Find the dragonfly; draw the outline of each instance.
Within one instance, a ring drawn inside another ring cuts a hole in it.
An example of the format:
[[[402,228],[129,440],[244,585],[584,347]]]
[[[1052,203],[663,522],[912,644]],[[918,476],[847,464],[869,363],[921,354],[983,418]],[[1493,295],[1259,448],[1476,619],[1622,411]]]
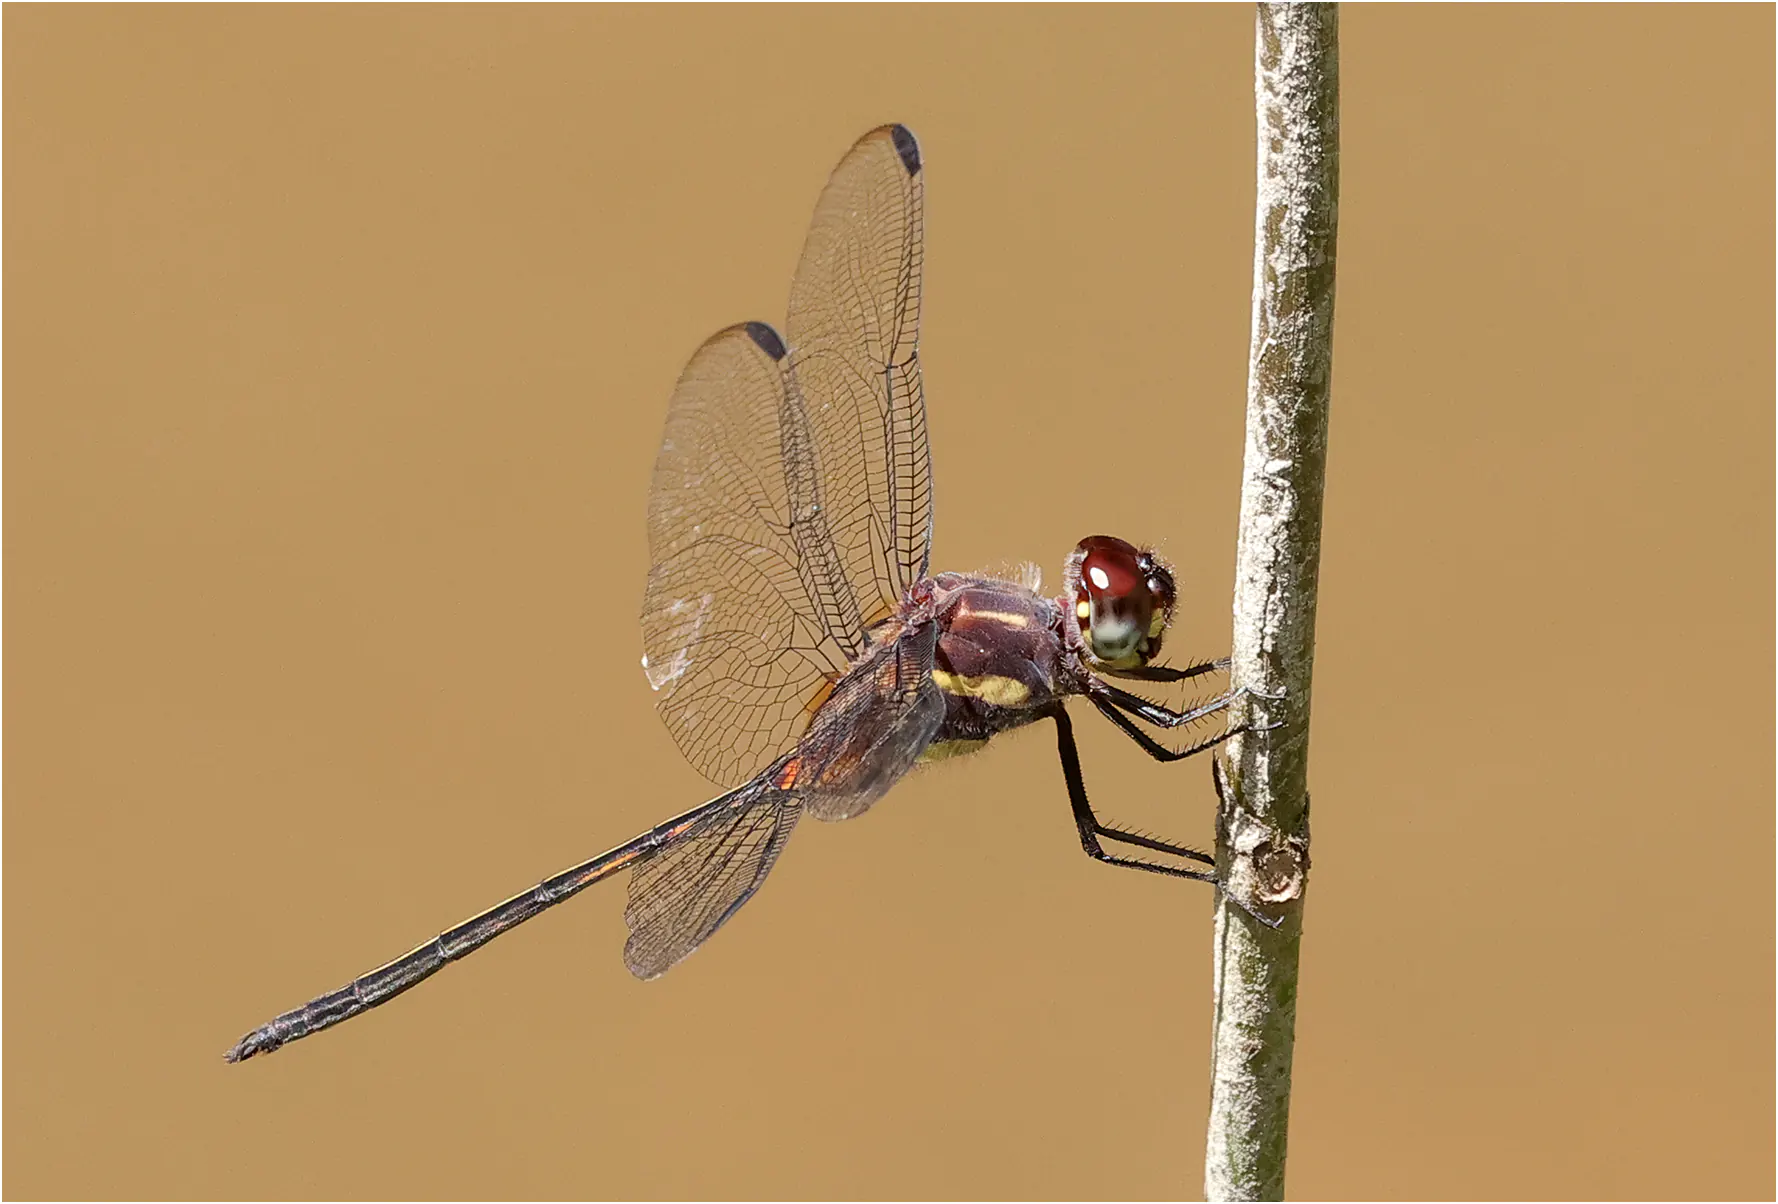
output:
[[[1100,863],[1216,883],[1212,855],[1102,822],[1089,802],[1066,700],[1083,697],[1158,762],[1181,761],[1251,728],[1245,722],[1178,749],[1149,734],[1196,725],[1254,691],[1232,688],[1188,709],[1174,710],[1116,686],[1109,678],[1169,684],[1227,670],[1227,659],[1171,668],[1156,661],[1178,599],[1174,574],[1155,553],[1106,534],[1083,539],[1065,560],[1060,595],[1044,596],[1035,569],[1004,577],[927,570],[934,515],[932,473],[918,347],[923,265],[924,163],[914,134],[895,123],[869,131],[841,159],[821,193],[793,280],[784,333],[756,320],[717,331],[692,356],[672,393],[646,514],[651,558],[641,619],[645,671],[668,729],[686,758],[725,792],[430,939],[416,949],[252,1030],[224,1055],[232,1063],[265,1054],[381,1005],[520,924],[627,868],[625,966],[641,980],[658,977],[702,945],[758,892],[802,816],[833,822],[860,816],[917,766],[977,751],[999,734],[1045,720],[1055,725],[1061,769],[1082,849]]]

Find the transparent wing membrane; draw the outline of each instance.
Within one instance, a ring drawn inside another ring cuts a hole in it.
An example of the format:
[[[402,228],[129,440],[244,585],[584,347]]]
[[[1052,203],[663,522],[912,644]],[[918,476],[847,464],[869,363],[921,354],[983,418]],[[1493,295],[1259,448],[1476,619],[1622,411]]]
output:
[[[787,343],[762,322],[717,333],[693,357],[674,392],[648,506],[651,564],[642,620],[647,669],[663,718],[691,764],[725,787],[748,781],[795,744],[824,693],[867,648],[864,634],[925,571],[931,531],[931,472],[917,354],[921,253],[921,173],[917,146],[905,128],[887,125],[864,136],[839,163],[822,194],[792,288]]]
[[[841,682],[800,745],[750,782],[711,804],[661,846],[633,864],[625,917],[631,933],[624,952],[627,968],[643,979],[656,978],[699,947],[759,889],[804,810],[822,820],[841,820],[862,813],[912,767],[943,719],[944,699],[930,677],[938,627],[930,623],[891,642],[874,646]]]
[[[820,533],[796,530],[786,479],[808,471],[806,450],[781,441],[781,411],[791,410],[777,337],[769,328],[756,324],[730,328],[709,339],[693,356],[676,388],[654,474],[649,507],[651,562],[642,617],[646,672],[660,696],[656,706],[689,761],[705,775],[728,787],[748,780],[779,756],[806,725],[805,705],[825,683],[843,672],[852,655],[850,631],[836,637],[823,605],[814,600],[806,575],[821,558],[803,551]]]
[[[912,767],[942,723],[946,704],[932,677],[938,625],[929,623],[877,646],[839,684],[796,751],[796,784],[807,789],[805,801],[809,814],[822,821],[846,820],[864,812]]]
[[[818,203],[792,287],[787,326],[792,372],[803,394],[823,458],[821,468],[832,492],[829,522],[848,579],[866,616],[894,606],[905,588],[926,572],[932,521],[931,470],[917,348],[923,253],[923,179],[917,146],[905,128],[891,125],[865,135],[835,169]]]
[[[632,871],[624,917],[631,932],[624,949],[625,965],[640,979],[658,977],[698,948],[759,889],[796,824],[801,807],[794,795],[761,782],[735,792],[726,806],[714,811]]]

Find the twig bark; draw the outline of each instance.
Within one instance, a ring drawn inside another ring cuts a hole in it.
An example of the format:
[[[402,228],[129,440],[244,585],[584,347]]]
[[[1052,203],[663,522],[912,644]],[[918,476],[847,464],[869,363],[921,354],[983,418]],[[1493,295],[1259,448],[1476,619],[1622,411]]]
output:
[[[1205,1192],[1208,1200],[1280,1200],[1283,1192],[1303,898],[1309,865],[1307,755],[1331,358],[1338,178],[1338,6],[1261,3],[1255,20],[1258,171],[1250,373],[1232,650],[1234,681],[1284,700],[1254,700],[1252,722],[1283,725],[1230,743],[1227,797],[1219,816],[1217,856],[1226,884],[1215,911],[1212,1099],[1206,1155]],[[1232,897],[1261,914],[1283,918],[1276,931],[1261,924]]]

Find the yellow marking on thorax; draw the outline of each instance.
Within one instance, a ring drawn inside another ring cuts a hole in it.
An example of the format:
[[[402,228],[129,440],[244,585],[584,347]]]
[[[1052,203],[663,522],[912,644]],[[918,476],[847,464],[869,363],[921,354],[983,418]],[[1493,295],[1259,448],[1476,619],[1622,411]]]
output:
[[[942,691],[954,695],[979,698],[992,705],[1014,707],[1022,705],[1030,696],[1030,686],[1013,678],[990,674],[974,677],[933,669],[932,678]]]
[[[930,745],[919,755],[918,762],[931,763],[969,754],[978,751],[988,743],[986,739],[960,739],[936,742]]]
[[[986,610],[964,609],[963,613],[974,619],[1000,621],[1010,626],[1022,629],[1030,626],[1031,616],[1025,613]]]

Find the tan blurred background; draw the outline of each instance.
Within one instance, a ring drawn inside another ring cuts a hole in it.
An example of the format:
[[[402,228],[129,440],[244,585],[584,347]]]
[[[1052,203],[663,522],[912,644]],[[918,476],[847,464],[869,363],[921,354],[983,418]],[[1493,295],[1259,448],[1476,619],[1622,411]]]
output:
[[[1226,648],[1248,326],[1253,171],[1249,8],[179,8],[74,6],[5,12],[6,1196],[1168,1197],[1198,1192],[1207,1094],[1209,892],[1094,865],[1079,853],[1047,731],[917,776],[851,825],[804,824],[767,890],[699,955],[658,983],[635,983],[620,964],[622,887],[597,889],[386,1008],[264,1060],[228,1068],[219,1055],[244,1030],[709,793],[670,742],[638,665],[646,484],[671,383],[705,334],[746,317],[778,321],[808,216],[828,168],[865,128],[900,119],[920,134],[928,164],[926,375],[939,494],[935,568],[1058,562],[1079,536],[1104,529],[1158,542],[1179,565],[1188,601],[1175,656]],[[1312,764],[1316,864],[1306,918],[1289,1186],[1296,1197],[1759,1197],[1773,1194],[1773,14],[1771,8],[1355,8],[1346,12],[1338,327]],[[1079,717],[1089,782],[1107,815],[1208,842],[1213,808],[1206,765],[1155,766],[1088,710]]]

